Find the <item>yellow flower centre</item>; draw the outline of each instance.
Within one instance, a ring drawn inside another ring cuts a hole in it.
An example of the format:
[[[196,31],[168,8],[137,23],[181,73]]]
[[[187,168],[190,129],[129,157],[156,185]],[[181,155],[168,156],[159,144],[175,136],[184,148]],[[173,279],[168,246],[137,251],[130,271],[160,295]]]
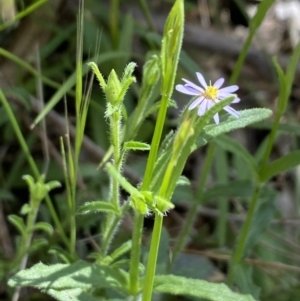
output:
[[[213,86],[211,86],[211,83],[205,90],[202,94],[205,98],[213,100],[217,100],[216,99],[218,95],[218,88]]]

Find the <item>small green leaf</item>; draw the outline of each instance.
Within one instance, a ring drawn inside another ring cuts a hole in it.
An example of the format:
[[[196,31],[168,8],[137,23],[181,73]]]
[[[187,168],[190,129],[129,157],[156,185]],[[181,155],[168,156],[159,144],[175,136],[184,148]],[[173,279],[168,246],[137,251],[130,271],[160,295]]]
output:
[[[49,234],[50,235],[54,234],[53,233],[53,228],[49,223],[43,222],[39,222],[35,224],[33,229],[36,230],[41,230]]]
[[[8,218],[9,221],[19,230],[20,234],[24,235],[26,226],[25,225],[23,219],[16,215],[9,215]]]
[[[131,150],[136,150],[145,151],[150,150],[150,145],[146,143],[135,141],[128,141],[124,143],[124,149]]]
[[[94,62],[90,62],[89,64],[88,62],[88,65],[92,70],[96,76],[97,80],[98,79],[100,86],[104,92],[106,88],[106,83],[101,73],[98,68],[98,67]]]
[[[214,301],[254,301],[253,297],[249,295],[242,295],[234,292],[229,289],[225,284],[219,283],[211,283],[203,280],[195,279],[189,279],[184,277],[172,275],[163,275],[155,277],[154,292],[166,293],[176,295],[181,295],[201,298]]]
[[[20,214],[25,215],[26,215],[31,211],[31,207],[30,204],[27,203],[23,205],[21,209]]]
[[[124,243],[119,247],[115,250],[114,250],[112,254],[110,254],[110,256],[112,259],[114,261],[123,255],[131,250],[132,246],[132,241],[130,241],[132,240],[128,241]]]
[[[86,214],[99,212],[103,212],[110,213],[119,214],[118,210],[114,207],[114,205],[108,202],[104,201],[96,201],[92,202],[87,202],[77,210],[77,214]]]
[[[69,252],[67,252],[63,249],[57,246],[53,247],[47,252],[49,253],[60,258],[63,262],[67,264],[71,264],[73,261],[71,257],[70,256]]]
[[[131,195],[135,195],[141,197],[139,198],[143,198],[143,197],[139,191],[139,190],[129,183],[125,177],[123,177],[111,163],[107,163],[106,165],[106,169],[109,174],[116,179],[117,179],[121,186]]]
[[[28,252],[30,253],[35,252],[46,246],[48,246],[49,243],[47,239],[41,238],[33,240],[29,248]]]
[[[300,164],[300,151],[294,151],[274,161],[273,162],[266,166],[266,167],[261,173],[261,181],[266,181],[272,177],[282,172],[284,172]]]

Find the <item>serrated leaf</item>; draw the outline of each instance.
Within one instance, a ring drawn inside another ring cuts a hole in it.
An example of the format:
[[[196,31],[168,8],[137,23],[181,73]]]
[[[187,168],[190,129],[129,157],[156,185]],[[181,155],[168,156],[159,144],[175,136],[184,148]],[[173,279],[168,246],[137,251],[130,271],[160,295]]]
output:
[[[131,150],[136,150],[145,151],[150,150],[150,145],[146,143],[135,141],[128,141],[124,143],[124,149]]]
[[[84,290],[95,288],[116,288],[122,291],[124,279],[123,274],[120,270],[111,268],[107,266],[100,266],[82,261],[78,261],[72,264],[57,264],[49,266],[42,263],[38,263],[29,269],[20,271],[8,281],[9,286],[31,286],[43,290],[53,289],[54,290],[79,289]]]
[[[114,205],[108,202],[104,201],[96,201],[92,202],[88,202],[86,203],[77,210],[77,214],[86,214],[100,212],[110,213],[119,214],[119,212],[115,207]]]
[[[43,222],[39,222],[35,224],[33,228],[35,230],[41,230],[49,234],[50,235],[54,234],[53,233],[53,229],[52,225],[48,224],[50,223]]]
[[[16,215],[9,215],[8,218],[9,221],[17,228],[20,233],[20,234],[24,235],[25,229],[26,227],[24,223],[23,219]]]
[[[203,280],[195,279],[189,279],[184,277],[172,275],[164,275],[160,276],[155,276],[154,292],[166,293],[176,295],[181,295],[202,298],[209,300],[216,301],[255,301],[252,296],[248,295],[242,295],[234,292],[229,289],[225,284],[219,283],[211,283]]]
[[[300,151],[294,151],[274,161],[273,162],[266,166],[266,168],[262,171],[261,176],[261,181],[266,181],[272,177],[282,172],[284,172],[300,164]]]

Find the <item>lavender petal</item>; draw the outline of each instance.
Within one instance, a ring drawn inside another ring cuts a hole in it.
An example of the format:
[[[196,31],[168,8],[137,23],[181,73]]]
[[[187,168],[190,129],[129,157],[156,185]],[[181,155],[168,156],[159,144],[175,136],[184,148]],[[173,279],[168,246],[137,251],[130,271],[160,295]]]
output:
[[[203,76],[200,72],[196,72],[197,77],[199,81],[204,88],[207,88],[207,84]]]
[[[198,95],[199,93],[200,92],[196,92],[188,87],[187,87],[184,85],[178,84],[180,85],[176,85],[176,90],[182,93],[189,95]]]
[[[198,98],[192,102],[188,108],[188,110],[191,110],[198,106],[204,99],[204,97],[200,97]]]
[[[236,91],[240,88],[236,85],[232,85],[232,86],[225,87],[219,90],[220,93],[231,93]]]
[[[217,80],[213,85],[214,87],[219,88],[223,85],[224,81],[224,78],[221,78]]]
[[[204,99],[199,106],[198,111],[198,115],[200,116],[204,115],[205,111],[206,113],[207,107],[207,103],[209,102],[208,100],[204,98]]]
[[[203,90],[204,89],[198,86],[192,82],[183,78],[181,79],[185,82],[186,82],[185,86],[189,86],[193,88],[197,91],[199,92],[197,93],[205,91]]]
[[[237,118],[239,118],[240,115],[239,114],[237,111],[229,106],[225,106],[223,109],[233,116]]]
[[[216,113],[213,118],[214,118],[215,123],[218,124],[219,124],[219,115],[220,114]]]

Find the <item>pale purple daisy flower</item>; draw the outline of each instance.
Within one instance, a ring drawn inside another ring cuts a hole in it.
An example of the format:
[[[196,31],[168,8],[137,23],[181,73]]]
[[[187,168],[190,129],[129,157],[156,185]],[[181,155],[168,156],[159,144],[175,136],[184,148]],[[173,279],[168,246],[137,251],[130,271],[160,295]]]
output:
[[[212,86],[211,83],[208,86],[202,74],[198,72],[196,72],[197,77],[202,87],[198,86],[190,81],[183,78],[183,81],[186,83],[183,85],[176,85],[176,90],[185,94],[190,95],[198,96],[190,105],[188,108],[190,111],[198,106],[198,115],[201,116],[215,104],[220,101],[231,96],[236,96],[231,103],[237,103],[241,100],[236,95],[232,93],[238,90],[240,88],[236,85],[228,86],[220,89],[224,82],[224,78],[218,79]],[[230,106],[225,106],[223,109],[235,117],[239,119],[239,113]],[[219,115],[217,112],[214,116],[214,121],[219,125]]]

